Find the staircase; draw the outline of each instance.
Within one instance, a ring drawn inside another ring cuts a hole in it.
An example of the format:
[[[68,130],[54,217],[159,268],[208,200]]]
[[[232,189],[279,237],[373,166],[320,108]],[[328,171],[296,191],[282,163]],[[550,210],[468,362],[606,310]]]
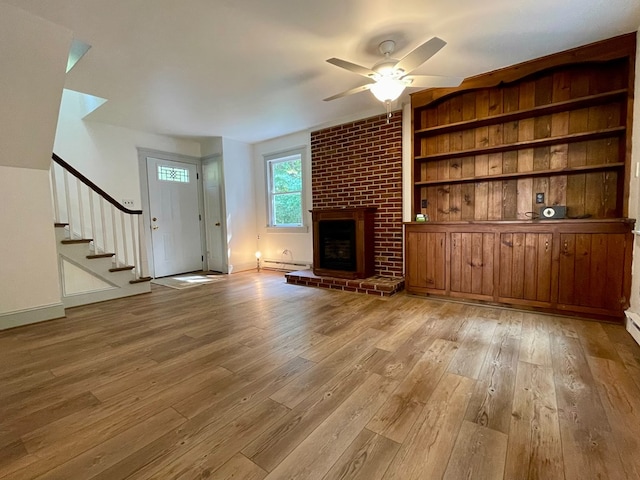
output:
[[[60,281],[62,288],[62,301],[65,308],[149,292],[150,290],[142,215],[142,210],[131,210],[122,205],[54,153],[51,176]]]

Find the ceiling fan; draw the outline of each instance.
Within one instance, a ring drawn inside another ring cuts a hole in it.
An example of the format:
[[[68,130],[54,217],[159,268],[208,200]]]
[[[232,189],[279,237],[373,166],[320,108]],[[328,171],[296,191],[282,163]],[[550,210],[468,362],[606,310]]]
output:
[[[400,60],[390,57],[395,49],[395,42],[391,40],[385,40],[379,44],[379,51],[385,57],[370,68],[365,67],[337,58],[329,58],[327,62],[367,78],[370,82],[324,99],[325,102],[364,91],[370,90],[377,99],[385,103],[389,112],[390,102],[396,100],[406,87],[420,87],[424,88],[443,87],[455,87],[460,85],[463,79],[462,77],[448,77],[425,75],[410,75],[410,73],[429,59],[445,46],[446,42],[437,37],[433,37],[410,52]]]

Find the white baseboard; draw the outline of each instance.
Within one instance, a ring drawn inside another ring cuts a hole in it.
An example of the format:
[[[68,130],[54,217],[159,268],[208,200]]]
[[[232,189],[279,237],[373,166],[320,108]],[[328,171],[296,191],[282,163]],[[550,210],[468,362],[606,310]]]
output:
[[[634,312],[626,311],[625,314],[627,318],[626,321],[626,326],[627,330],[637,343],[640,345],[640,315]]]
[[[62,303],[57,303],[55,304],[48,305],[17,311],[4,313],[0,313],[0,330],[12,328],[59,318],[65,317],[65,309]]]

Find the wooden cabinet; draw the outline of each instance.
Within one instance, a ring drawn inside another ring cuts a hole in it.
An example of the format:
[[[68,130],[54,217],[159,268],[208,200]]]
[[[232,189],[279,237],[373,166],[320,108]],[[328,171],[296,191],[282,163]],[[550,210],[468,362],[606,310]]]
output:
[[[551,292],[554,287],[552,283],[552,262],[553,232],[511,232],[499,233],[499,278],[498,301],[509,303],[546,307],[551,307]]]
[[[591,316],[599,318],[622,318],[629,299],[631,259],[633,244],[632,228],[634,221],[626,220],[599,220],[496,222],[434,222],[405,224],[406,257],[406,288],[409,293],[430,294],[538,309],[550,312]]]
[[[449,285],[450,293],[453,296],[483,300],[489,300],[493,298],[494,290],[494,251],[495,237],[492,233],[467,231],[451,232],[449,245],[450,251],[450,261],[449,265],[450,279]]]
[[[405,284],[410,286],[411,290],[418,293],[444,293],[445,289],[445,234],[441,232],[417,231],[408,231],[406,238],[406,247],[411,263],[407,270],[405,278]]]
[[[578,233],[560,234],[559,279],[558,308],[576,311],[595,312],[618,311],[627,305],[629,293],[625,286],[625,270],[627,250],[628,235],[624,233],[596,233],[592,234]]]

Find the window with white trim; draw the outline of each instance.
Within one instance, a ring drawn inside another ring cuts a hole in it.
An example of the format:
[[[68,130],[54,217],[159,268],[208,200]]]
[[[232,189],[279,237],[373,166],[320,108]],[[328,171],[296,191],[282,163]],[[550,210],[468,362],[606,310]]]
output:
[[[303,161],[304,149],[299,149],[277,154],[265,155],[267,184],[268,226],[279,228],[295,228],[304,226],[304,176]]]

